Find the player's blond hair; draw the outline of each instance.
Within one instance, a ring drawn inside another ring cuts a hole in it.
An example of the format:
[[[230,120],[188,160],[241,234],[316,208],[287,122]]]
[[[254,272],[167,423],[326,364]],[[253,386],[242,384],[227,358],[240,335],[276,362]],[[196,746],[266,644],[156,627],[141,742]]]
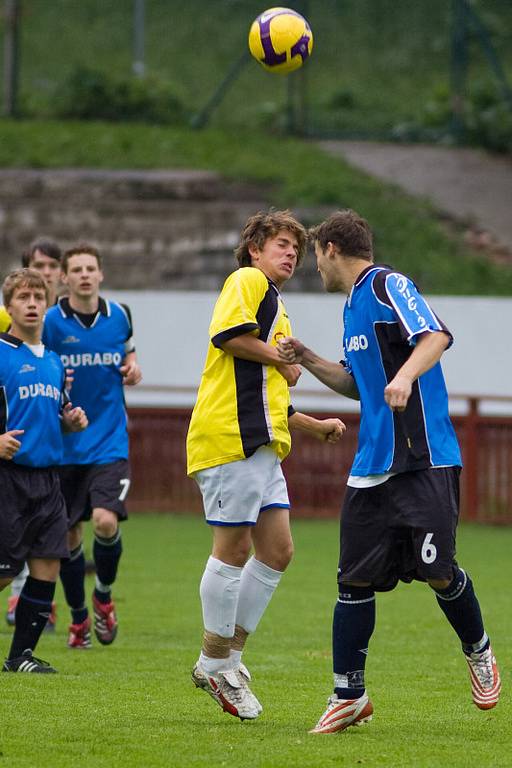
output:
[[[267,240],[277,235],[280,231],[285,230],[291,233],[296,237],[298,245],[297,264],[301,262],[305,255],[307,248],[307,233],[304,227],[293,215],[290,210],[277,210],[271,209],[266,212],[260,211],[248,219],[242,231],[240,241],[234,253],[240,267],[251,266],[252,260],[249,250],[251,246],[261,250]]]
[[[47,306],[49,303],[49,290],[45,280],[39,272],[33,269],[27,268],[22,268],[11,271],[5,278],[2,288],[3,301],[6,308],[9,306],[16,290],[23,287],[34,289],[40,289],[44,290]]]

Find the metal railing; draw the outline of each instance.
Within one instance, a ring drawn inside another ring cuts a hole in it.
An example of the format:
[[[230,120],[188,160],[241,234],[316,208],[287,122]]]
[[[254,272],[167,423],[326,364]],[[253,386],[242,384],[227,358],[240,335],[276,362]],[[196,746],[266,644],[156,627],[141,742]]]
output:
[[[131,442],[132,484],[129,505],[132,512],[155,511],[181,513],[199,513],[202,509],[201,498],[195,482],[186,476],[185,442],[191,408],[137,408],[129,408]],[[462,450],[464,467],[461,477],[461,518],[477,522],[507,525],[512,523],[512,415],[486,415],[481,412],[481,402],[486,401],[512,406],[512,398],[457,396],[465,405],[464,413],[452,416]],[[356,448],[359,417],[357,413],[340,414],[348,428],[343,440],[335,446],[327,445],[300,433],[293,434],[293,451],[283,464],[295,517],[338,517],[341,506],[346,480]]]

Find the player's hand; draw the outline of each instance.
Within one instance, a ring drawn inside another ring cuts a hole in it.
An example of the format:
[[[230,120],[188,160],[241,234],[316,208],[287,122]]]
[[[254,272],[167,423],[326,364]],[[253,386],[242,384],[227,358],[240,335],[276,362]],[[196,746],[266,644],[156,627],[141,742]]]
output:
[[[319,420],[319,427],[317,435],[318,438],[331,444],[337,443],[341,438],[346,430],[346,425],[339,418],[329,418],[327,419]]]
[[[284,364],[282,365],[277,365],[276,367],[279,372],[285,378],[288,383],[288,387],[292,387],[296,385],[302,373],[301,367],[299,365],[291,364]]]
[[[384,398],[391,410],[401,412],[405,410],[412,390],[412,383],[411,379],[405,376],[401,376],[397,375],[384,389]]]
[[[139,383],[142,379],[142,373],[140,367],[136,361],[131,361],[125,364],[120,367],[120,371],[123,377],[123,385],[133,386]]]
[[[83,409],[78,406],[73,408],[72,404],[68,403],[63,409],[62,418],[66,431],[77,432],[84,430],[88,425],[88,419]]]
[[[68,393],[71,391],[72,386],[74,379],[74,369],[68,367],[65,371],[65,388]]]
[[[278,342],[277,349],[279,355],[283,362],[290,363],[300,363],[306,346],[298,339],[291,337],[285,337]]]
[[[0,435],[0,459],[11,460],[18,451],[21,446],[21,442],[16,437],[24,434],[24,430],[11,430]]]

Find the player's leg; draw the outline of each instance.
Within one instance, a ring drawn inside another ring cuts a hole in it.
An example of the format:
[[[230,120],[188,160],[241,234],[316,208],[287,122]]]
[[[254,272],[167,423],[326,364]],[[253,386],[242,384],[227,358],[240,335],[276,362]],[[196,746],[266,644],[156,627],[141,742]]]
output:
[[[230,657],[230,651],[234,633],[242,569],[247,560],[251,546],[251,527],[255,525],[260,507],[262,494],[258,472],[258,460],[253,457],[248,459],[209,468],[196,474],[196,478],[202,494],[206,520],[211,525],[213,534],[213,547],[201,580],[200,590],[203,618],[204,633],[201,653],[192,673],[193,682],[212,696],[224,710],[235,716],[252,719],[258,716],[261,707],[248,687],[247,682],[233,667]]]
[[[480,606],[469,575],[459,567],[455,559],[455,547],[459,500],[459,470],[455,466],[418,473],[417,482],[421,484],[421,497],[430,501],[431,528],[420,529],[416,539],[416,549],[420,572],[424,576],[435,593],[438,604],[459,638],[469,668],[473,701],[479,709],[490,709],[498,703],[501,687],[500,675],[484,625]]]
[[[48,620],[50,613],[61,562],[57,559],[39,559],[35,558],[28,561],[29,573],[23,588],[16,608],[15,629],[8,657],[4,664],[3,671],[56,672],[51,666],[32,655]]]
[[[13,563],[12,573],[21,572],[24,561],[28,563],[29,573],[16,608],[15,629],[9,654],[2,671],[13,672],[56,672],[47,664],[32,656],[50,613],[60,566],[60,559],[67,556],[67,525],[65,505],[56,473],[51,470],[37,470],[25,471],[23,467],[12,471],[14,481],[10,489],[4,486],[7,499],[11,498],[13,503],[8,516],[10,525],[7,532],[4,527],[5,518],[0,515],[0,539],[6,546],[7,559],[1,561]],[[17,500],[8,491],[17,489]],[[0,547],[0,557],[4,550]]]
[[[65,500],[68,522],[68,537],[69,557],[63,560],[61,564],[60,576],[66,600],[71,612],[71,622],[67,641],[68,647],[75,649],[87,649],[91,647],[91,624],[86,604],[84,581],[85,581],[85,562],[82,541],[82,519],[88,519],[91,513],[89,494],[89,467],[80,465],[66,465],[59,467],[58,471],[62,493]]]
[[[396,584],[397,578],[391,568],[393,541],[388,522],[391,514],[388,489],[386,483],[369,488],[347,488],[341,517],[340,532],[340,554],[338,570],[338,599],[334,608],[332,636],[334,689],[328,700],[327,707],[311,734],[328,734],[344,730],[348,727],[369,721],[373,712],[373,706],[367,695],[365,680],[365,668],[369,644],[375,625],[375,599],[374,584],[391,588]]]
[[[93,556],[96,568],[95,588],[93,593],[94,627],[96,637],[102,645],[109,645],[114,641],[118,630],[118,621],[114,602],[112,596],[112,588],[116,580],[123,549],[120,522],[127,519],[127,511],[124,503],[130,486],[130,470],[127,460],[121,460],[108,464],[91,466],[89,478],[89,492],[92,510],[92,520],[94,533]]]
[[[86,604],[85,587],[85,559],[82,541],[82,522],[78,522],[69,529],[68,534],[69,557],[61,563],[60,576],[66,600],[71,612],[71,625],[69,626],[68,647],[82,650],[91,648],[91,623]]]
[[[254,547],[254,554],[246,563],[242,569],[235,632],[232,644],[231,657],[235,668],[241,668],[243,674],[250,678],[245,666],[241,664],[241,656],[248,636],[255,631],[279,583],[284,571],[292,559],[293,553],[293,543],[289,522],[289,504],[283,477],[284,494],[276,504],[281,502],[282,506],[269,506],[265,503],[256,525],[252,530],[252,539]]]

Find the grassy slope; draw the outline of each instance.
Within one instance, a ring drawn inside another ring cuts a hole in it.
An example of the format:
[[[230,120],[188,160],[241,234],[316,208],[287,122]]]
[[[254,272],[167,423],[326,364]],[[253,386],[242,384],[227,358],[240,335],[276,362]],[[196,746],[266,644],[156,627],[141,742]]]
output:
[[[322,712],[331,686],[330,625],[336,592],[337,530],[336,522],[295,522],[296,556],[245,655],[254,677],[254,689],[266,709],[258,721],[242,724],[224,713],[203,693],[194,689],[188,676],[200,644],[201,624],[198,584],[210,544],[210,533],[200,518],[137,516],[124,526],[125,552],[116,594],[121,624],[118,640],[112,647],[74,653],[65,648],[67,618],[60,589],[58,596],[60,612],[56,636],[43,636],[38,653],[56,664],[60,674],[52,679],[2,675],[3,700],[8,702],[0,744],[3,766],[22,768],[65,768],[79,759],[101,768],[221,766],[271,768],[365,766],[379,768],[435,768],[443,764],[458,768],[503,767],[510,766],[512,704],[509,696],[511,663],[509,598],[507,590],[496,589],[508,567],[512,530],[462,526],[459,535],[459,559],[473,577],[503,673],[504,695],[497,709],[481,713],[471,703],[467,670],[455,638],[425,584],[401,585],[395,592],[379,596],[377,626],[368,658],[367,683],[376,709],[373,723],[334,737],[312,737],[306,733]],[[9,631],[0,625],[1,648],[8,648]]]
[[[314,54],[307,67],[311,123],[344,133],[379,134],[416,116],[439,90],[448,90],[450,73],[450,4],[443,0],[324,0],[290,1],[290,6],[307,10],[315,41]],[[132,0],[70,2],[66,0],[29,0],[23,4],[21,47],[23,105],[30,109],[49,110],[55,87],[77,63],[103,68],[115,74],[130,74],[132,50]],[[170,81],[191,111],[203,105],[245,48],[250,21],[265,7],[257,0],[153,0],[146,2],[145,53],[147,72]],[[250,63],[229,91],[214,121],[230,125],[252,124],[271,126],[282,124],[287,79],[266,74],[254,61]],[[479,9],[505,69],[510,73],[512,65],[510,38],[512,10],[507,0],[477,0],[473,5]],[[470,89],[484,81],[494,82],[489,67],[473,35],[470,46]],[[342,106],[332,109],[333,98],[341,98]]]
[[[370,220],[375,233],[377,259],[409,272],[427,293],[511,295],[512,291],[512,270],[494,267],[481,258],[474,257],[463,244],[460,235],[449,236],[428,204],[407,197],[396,189],[368,177],[343,163],[325,155],[314,145],[297,140],[274,137],[255,131],[223,131],[215,128],[202,131],[135,124],[69,123],[28,121],[19,122],[0,120],[0,167],[65,167],[144,168],[210,168],[234,179],[249,179],[264,184],[269,202],[279,206],[321,205],[328,211],[341,207],[353,207]]]

